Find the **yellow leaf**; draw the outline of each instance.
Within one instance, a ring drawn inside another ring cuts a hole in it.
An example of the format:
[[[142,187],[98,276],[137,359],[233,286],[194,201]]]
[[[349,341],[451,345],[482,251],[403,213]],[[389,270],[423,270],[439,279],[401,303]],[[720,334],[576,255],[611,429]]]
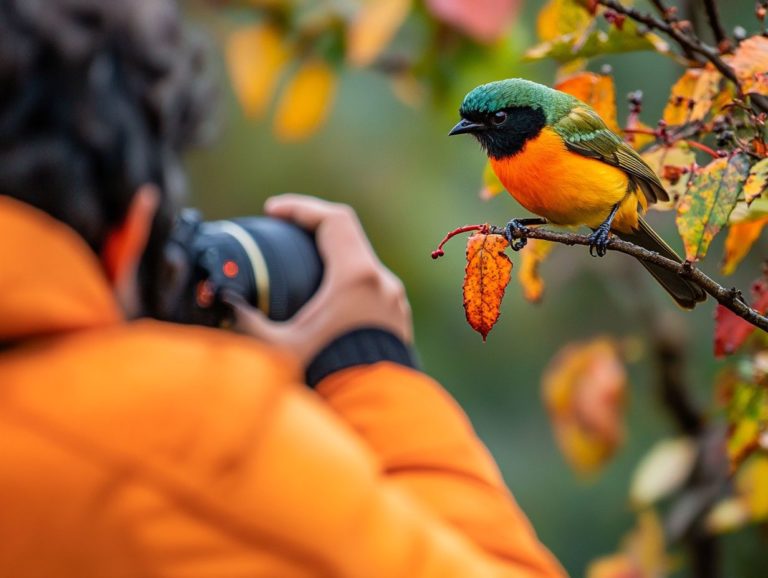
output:
[[[286,87],[276,111],[274,125],[276,134],[279,139],[286,141],[295,141],[303,139],[314,133],[322,124],[328,116],[335,94],[337,79],[331,67],[324,61],[317,59],[312,59],[304,62]]]
[[[728,402],[728,411],[729,433],[727,443],[727,452],[731,462],[731,466],[735,468],[759,448],[760,438],[768,429],[768,390],[761,386],[739,381],[731,389],[730,398]],[[733,327],[728,334],[732,335],[735,333]],[[736,335],[743,341],[747,337]],[[761,311],[759,302],[756,307]]]
[[[720,93],[719,87],[722,79],[720,73],[713,69],[707,68],[693,68],[687,70],[672,88],[671,94],[663,114],[663,119],[670,125],[679,125],[704,119],[712,109],[713,101]]]
[[[525,298],[531,302],[540,302],[544,289],[544,283],[539,273],[539,267],[541,263],[549,254],[554,246],[551,242],[539,239],[530,239],[522,253],[520,266],[518,274],[518,279],[523,288]]]
[[[615,89],[612,77],[605,75],[601,75],[590,72],[581,72],[555,85],[555,89],[568,93],[591,106],[600,116],[611,130],[618,133],[620,129],[616,121],[617,112],[616,108]]]
[[[571,466],[578,472],[586,474],[596,471],[613,455],[624,439],[623,419],[624,401],[627,377],[616,343],[610,338],[599,338],[589,342],[571,344],[562,349],[549,364],[542,378],[542,389],[544,401],[550,415],[558,445]]]
[[[540,11],[537,18],[537,31],[540,41],[549,41],[554,40],[565,34],[572,33],[581,33],[588,28],[593,19],[585,7],[576,0],[550,0]]]
[[[756,199],[760,197],[768,188],[768,158],[764,158],[751,167],[747,180],[744,185],[745,203],[750,204]]]
[[[651,510],[645,510],[639,515],[637,527],[624,537],[620,553],[600,558],[591,563],[587,571],[587,578],[660,578],[666,575],[669,567],[669,561],[665,551],[665,543],[662,525],[656,513]]]
[[[656,210],[670,210],[675,208],[679,199],[685,193],[691,170],[695,163],[695,154],[686,143],[678,142],[671,146],[658,146],[645,151],[641,156],[660,178],[670,197],[670,203],[655,203],[652,207]],[[687,171],[674,181],[667,178],[683,171]],[[670,172],[669,167],[676,169]]]
[[[504,251],[509,244],[503,235],[475,233],[468,240],[466,254],[467,265],[465,270],[464,289],[464,307],[467,320],[471,327],[481,334],[484,341],[500,316],[500,306],[507,286],[511,277],[512,263]]]
[[[768,519],[768,456],[762,455],[756,455],[739,471],[736,481],[737,492],[743,497],[746,506],[752,520],[756,522],[761,522]]]
[[[505,191],[505,189],[495,172],[490,162],[486,162],[483,173],[483,184],[479,195],[481,199],[488,200]]]
[[[642,572],[642,576],[653,577],[664,575],[668,566],[668,561],[665,552],[665,545],[664,534],[661,522],[657,514],[652,510],[646,510],[639,514],[637,529],[626,538],[623,548],[637,563]]]
[[[270,25],[258,24],[235,30],[228,38],[226,49],[226,60],[235,93],[246,115],[256,117],[263,115],[276,87],[281,72],[290,55],[290,51],[285,44],[278,29]]]
[[[744,92],[768,95],[768,38],[759,35],[755,35],[741,42],[732,57],[728,58],[729,63],[740,81]]]
[[[733,531],[741,528],[750,522],[760,523],[768,519],[768,455],[756,455],[739,470],[736,476],[735,489],[735,496],[724,499],[715,506],[708,516],[706,522],[708,529],[715,533],[724,533]]]
[[[372,63],[386,47],[405,20],[411,8],[412,0],[369,0],[363,3],[347,29],[347,59],[354,66],[366,66]]]
[[[696,444],[691,438],[685,437],[660,441],[646,454],[638,465],[633,475],[630,490],[630,500],[635,507],[642,508],[650,505],[666,497],[681,487],[691,473],[696,457]]]
[[[768,217],[764,217],[760,219],[731,224],[729,228],[725,244],[725,254],[721,269],[722,274],[729,275],[733,273],[738,265],[746,256],[768,222]]]
[[[707,516],[705,523],[706,528],[711,532],[717,534],[721,534],[731,532],[739,529],[745,526],[749,521],[749,512],[747,507],[742,499],[735,497],[731,497],[720,501],[714,506]]]
[[[641,570],[628,554],[615,554],[608,556],[602,557],[592,561],[588,567],[586,574],[587,578],[648,578],[643,575]]]

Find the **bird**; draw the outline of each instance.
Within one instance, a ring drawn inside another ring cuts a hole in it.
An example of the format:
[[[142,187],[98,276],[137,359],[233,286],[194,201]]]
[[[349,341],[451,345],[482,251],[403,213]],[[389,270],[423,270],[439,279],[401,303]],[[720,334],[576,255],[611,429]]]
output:
[[[524,246],[526,226],[550,223],[562,226],[586,226],[594,230],[590,236],[590,253],[603,257],[611,234],[680,263],[682,259],[650,226],[642,217],[650,203],[669,200],[669,195],[655,173],[635,150],[609,128],[599,115],[589,105],[566,93],[525,79],[514,78],[484,84],[473,89],[464,98],[459,111],[461,118],[448,135],[469,134],[475,137],[488,156],[493,170],[505,188],[524,208],[539,217],[531,219],[512,219],[507,226],[506,233],[512,249],[519,250]],[[661,266],[641,260],[642,264],[682,308],[690,309],[707,298],[700,286]],[[523,237],[513,241],[513,229],[521,230]]]

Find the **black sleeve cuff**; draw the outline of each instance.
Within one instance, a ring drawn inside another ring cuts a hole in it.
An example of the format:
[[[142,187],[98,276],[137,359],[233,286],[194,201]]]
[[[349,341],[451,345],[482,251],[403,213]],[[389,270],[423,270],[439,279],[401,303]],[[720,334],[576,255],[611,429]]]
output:
[[[306,383],[313,388],[323,379],[333,373],[354,366],[371,364],[382,361],[387,361],[413,368],[417,367],[414,354],[410,348],[392,333],[381,329],[371,328],[364,328],[351,331],[337,338],[317,354],[307,368],[306,373]]]

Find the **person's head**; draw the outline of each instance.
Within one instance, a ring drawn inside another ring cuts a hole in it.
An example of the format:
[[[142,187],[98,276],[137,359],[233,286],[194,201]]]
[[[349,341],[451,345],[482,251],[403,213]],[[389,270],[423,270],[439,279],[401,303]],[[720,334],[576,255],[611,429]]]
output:
[[[122,304],[131,314],[154,309],[158,300],[156,280],[160,275],[163,247],[186,186],[179,156],[186,147],[198,143],[210,127],[211,83],[203,71],[204,60],[202,48],[183,25],[175,0],[0,0],[0,193],[35,206],[75,229],[100,258]]]

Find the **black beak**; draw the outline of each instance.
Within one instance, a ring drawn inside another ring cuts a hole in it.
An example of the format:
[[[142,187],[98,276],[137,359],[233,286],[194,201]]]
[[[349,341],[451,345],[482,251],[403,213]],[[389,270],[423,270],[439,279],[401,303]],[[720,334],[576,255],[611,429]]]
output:
[[[466,119],[463,119],[457,123],[449,133],[449,137],[450,136],[467,133],[472,133],[484,129],[486,125],[479,123],[475,123]]]

